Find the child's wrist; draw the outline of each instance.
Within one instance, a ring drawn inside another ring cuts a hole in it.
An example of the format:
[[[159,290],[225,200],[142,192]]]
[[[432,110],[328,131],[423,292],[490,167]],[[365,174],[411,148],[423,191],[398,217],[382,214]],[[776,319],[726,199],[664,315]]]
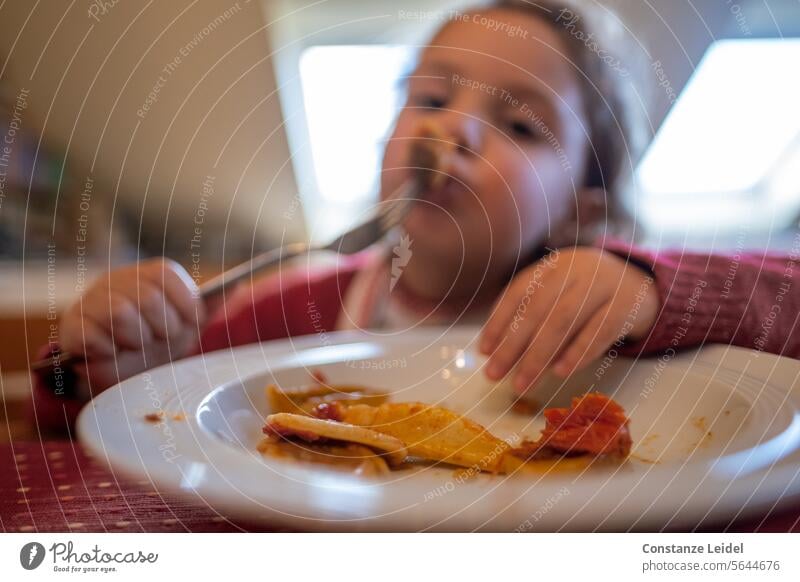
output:
[[[631,267],[640,272],[641,275],[635,296],[634,305],[635,314],[632,328],[625,338],[632,341],[639,341],[648,335],[655,326],[661,306],[661,301],[658,291],[655,286],[653,277],[648,273],[637,267]]]

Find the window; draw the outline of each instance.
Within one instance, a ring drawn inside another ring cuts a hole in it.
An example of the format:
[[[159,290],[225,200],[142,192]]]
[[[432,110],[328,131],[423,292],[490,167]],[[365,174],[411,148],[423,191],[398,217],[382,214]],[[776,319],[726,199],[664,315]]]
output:
[[[721,40],[712,44],[660,129],[639,167],[637,176],[642,224],[652,230],[675,230],[692,227],[734,230],[744,226],[756,230],[783,228],[796,221],[800,207],[800,77],[797,73],[800,60],[800,39]]]
[[[316,46],[305,49],[300,60],[300,72],[306,116],[317,186],[322,199],[327,202],[349,204],[368,201],[376,195],[382,152],[393,120],[401,103],[400,80],[410,66],[411,52],[408,48],[376,45],[360,46]]]

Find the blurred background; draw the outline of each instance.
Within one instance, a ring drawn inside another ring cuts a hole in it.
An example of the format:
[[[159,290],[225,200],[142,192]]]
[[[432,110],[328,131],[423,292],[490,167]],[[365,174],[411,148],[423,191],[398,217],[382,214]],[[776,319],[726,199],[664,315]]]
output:
[[[400,78],[413,62],[415,50],[455,9],[475,3],[429,0],[273,0],[136,2],[85,0],[71,2],[9,0],[0,5],[0,205],[0,331],[5,341],[0,359],[4,391],[12,390],[11,373],[21,373],[46,338],[53,315],[107,268],[147,256],[166,255],[182,262],[199,281],[256,252],[287,242],[306,239],[325,240],[346,228],[375,197],[382,143],[403,98]],[[800,202],[800,4],[797,0],[605,0],[600,3],[617,12],[642,78],[634,81],[651,143],[638,165],[627,198],[647,245],[742,250],[756,245],[789,250],[797,233]]]

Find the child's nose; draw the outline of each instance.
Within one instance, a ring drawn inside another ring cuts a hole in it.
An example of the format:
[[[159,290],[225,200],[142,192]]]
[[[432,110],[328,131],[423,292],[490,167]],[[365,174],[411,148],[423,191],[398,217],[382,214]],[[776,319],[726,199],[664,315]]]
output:
[[[436,121],[445,140],[454,144],[458,148],[460,155],[479,153],[482,141],[483,124],[479,118],[461,110],[451,109],[440,111],[436,117]]]

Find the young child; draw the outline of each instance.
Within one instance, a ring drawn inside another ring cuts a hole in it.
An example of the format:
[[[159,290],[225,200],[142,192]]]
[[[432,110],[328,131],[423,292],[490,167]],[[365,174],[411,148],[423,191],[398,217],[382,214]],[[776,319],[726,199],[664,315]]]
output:
[[[634,161],[624,96],[625,79],[586,10],[562,1],[521,2],[507,0],[461,14],[443,25],[422,53],[408,81],[408,97],[386,146],[380,187],[385,197],[413,173],[411,150],[420,140],[431,139],[424,128],[436,126],[455,149],[444,169],[447,178],[413,206],[403,226],[405,234],[393,253],[373,252],[341,260],[335,269],[288,268],[237,291],[220,306],[211,308],[198,299],[192,280],[180,266],[165,260],[147,261],[111,272],[65,313],[60,324],[60,348],[88,358],[77,370],[71,399],[54,400],[40,383],[36,407],[43,422],[67,418],[82,402],[125,377],[188,354],[258,341],[343,329],[410,329],[419,325],[463,323],[484,324],[479,348],[489,357],[486,373],[493,380],[510,374],[519,393],[532,388],[545,369],[566,376],[616,346],[620,352],[632,355],[679,349],[707,342],[721,342],[792,355],[800,354],[800,336],[791,334],[800,303],[792,284],[793,258],[747,256],[732,258],[673,253],[655,255],[609,242],[605,235],[624,223],[619,202],[619,184]],[[783,314],[764,328],[776,306]]]

